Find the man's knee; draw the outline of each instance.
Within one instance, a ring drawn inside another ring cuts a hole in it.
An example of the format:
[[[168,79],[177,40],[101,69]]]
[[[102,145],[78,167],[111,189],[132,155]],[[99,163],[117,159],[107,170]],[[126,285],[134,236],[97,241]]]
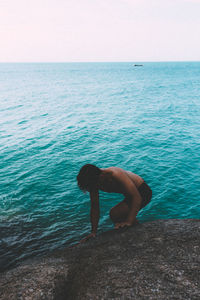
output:
[[[124,214],[124,212],[120,210],[118,209],[120,208],[113,207],[110,211],[110,217],[113,223],[116,223],[124,221],[127,215],[128,214]]]

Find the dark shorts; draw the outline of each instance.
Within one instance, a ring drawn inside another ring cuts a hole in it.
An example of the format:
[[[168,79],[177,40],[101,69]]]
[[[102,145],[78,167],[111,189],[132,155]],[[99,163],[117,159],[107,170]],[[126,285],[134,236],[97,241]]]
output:
[[[152,196],[152,191],[150,187],[149,187],[145,181],[138,187],[138,190],[142,198],[141,208],[140,209],[144,208],[151,200]],[[125,199],[125,201],[130,208],[131,204],[129,200],[127,199]]]

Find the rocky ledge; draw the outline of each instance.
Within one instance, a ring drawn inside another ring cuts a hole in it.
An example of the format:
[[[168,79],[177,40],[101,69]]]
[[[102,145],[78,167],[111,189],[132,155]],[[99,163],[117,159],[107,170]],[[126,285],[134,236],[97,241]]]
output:
[[[180,299],[199,299],[200,293],[200,220],[161,220],[140,224],[127,229],[113,230],[102,234],[98,237],[84,244],[58,252],[51,256],[29,262],[1,274],[0,281],[0,300],[20,299],[29,300],[58,300],[77,299],[81,300],[88,299],[134,299],[138,300],[143,299]]]

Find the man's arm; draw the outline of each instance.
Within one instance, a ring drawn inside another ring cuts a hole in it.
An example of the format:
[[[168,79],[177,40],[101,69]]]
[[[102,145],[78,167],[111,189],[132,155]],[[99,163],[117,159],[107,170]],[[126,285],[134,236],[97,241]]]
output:
[[[92,232],[95,236],[96,235],[98,226],[99,219],[100,215],[99,202],[99,194],[98,189],[96,189],[90,192],[91,207],[90,212],[90,213],[91,229],[91,234]]]
[[[79,242],[81,243],[85,242],[89,239],[96,236],[98,225],[100,213],[99,204],[99,194],[98,189],[90,192],[91,207],[90,212],[91,229],[91,233]]]

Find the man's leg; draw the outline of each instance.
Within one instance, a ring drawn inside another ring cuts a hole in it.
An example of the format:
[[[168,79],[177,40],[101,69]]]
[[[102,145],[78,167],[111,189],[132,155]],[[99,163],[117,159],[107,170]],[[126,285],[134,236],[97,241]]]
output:
[[[126,219],[128,215],[130,209],[129,208],[126,202],[124,200],[122,201],[113,207],[110,211],[110,217],[114,224],[124,222]]]
[[[114,224],[118,223],[125,222],[130,211],[130,208],[125,200],[122,201],[113,207],[110,211],[110,217]],[[134,224],[138,224],[137,218],[134,223]]]

